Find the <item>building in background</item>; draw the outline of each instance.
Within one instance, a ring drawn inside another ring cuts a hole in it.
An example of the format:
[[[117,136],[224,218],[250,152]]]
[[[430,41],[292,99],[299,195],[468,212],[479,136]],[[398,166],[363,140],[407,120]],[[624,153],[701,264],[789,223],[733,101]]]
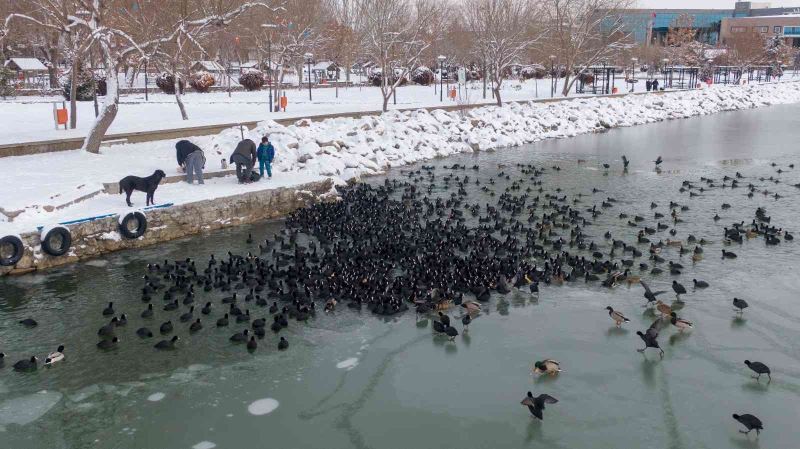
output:
[[[746,17],[734,17],[724,19],[721,24],[721,42],[724,44],[738,33],[744,33],[754,31],[761,34],[766,38],[772,38],[776,36],[783,38],[786,44],[793,47],[800,47],[800,14],[789,14],[785,15],[773,15]]]
[[[777,16],[800,14],[800,7],[785,7],[773,8],[768,2],[735,2],[733,9],[627,9],[620,12],[618,17],[624,23],[624,28],[637,44],[658,45],[663,45],[668,31],[680,19],[688,18],[696,32],[696,39],[701,42],[712,45],[717,45],[727,32],[723,33],[723,20],[737,18],[753,18],[758,17],[771,18]],[[611,23],[601,25],[611,29]]]

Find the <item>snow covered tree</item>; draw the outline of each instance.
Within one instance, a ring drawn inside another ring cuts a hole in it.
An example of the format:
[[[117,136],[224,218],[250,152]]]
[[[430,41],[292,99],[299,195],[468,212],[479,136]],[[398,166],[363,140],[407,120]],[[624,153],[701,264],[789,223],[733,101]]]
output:
[[[697,33],[693,23],[693,18],[687,14],[682,14],[673,21],[668,30],[665,43],[664,54],[670,61],[672,65],[700,66],[705,62],[704,53],[708,46],[696,40]]]
[[[626,30],[620,12],[631,6],[633,0],[548,0],[546,11],[551,28],[548,41],[557,57],[557,61],[564,67],[565,73],[562,94],[566,97],[577,79],[572,75],[579,66],[592,66],[604,59],[610,59],[630,42],[630,35]]]
[[[498,106],[502,105],[501,92],[502,83],[509,74],[512,64],[519,63],[528,52],[544,35],[543,28],[536,23],[540,10],[540,3],[530,0],[466,0],[462,9],[466,24],[473,36],[476,54],[485,59],[487,72],[493,83],[493,92]]]
[[[26,0],[15,3],[13,11],[5,17],[4,25],[0,32],[0,41],[4,39],[9,33],[11,27],[24,30],[34,30],[40,37],[42,51],[47,55],[50,66],[51,78],[55,72],[55,66],[62,55],[69,64],[69,83],[72,89],[69,94],[70,102],[70,128],[75,129],[77,122],[77,108],[76,103],[77,89],[80,84],[78,79],[82,72],[84,59],[93,41],[88,38],[86,30],[74,27],[74,22],[72,18],[84,12],[78,0]]]
[[[743,73],[755,66],[767,65],[768,61],[765,39],[763,35],[753,30],[744,32],[736,33],[727,41],[729,48],[728,55],[728,61],[730,65],[738,67]]]
[[[164,6],[164,2],[157,0],[139,0],[133,4],[119,0],[61,0],[71,11],[64,14],[58,9],[56,0],[37,0],[56,11],[60,20],[57,24],[47,24],[29,16],[17,18],[67,32],[84,32],[86,37],[81,43],[81,49],[93,47],[99,52],[106,77],[107,91],[102,108],[84,141],[82,148],[87,151],[97,153],[103,138],[116,116],[119,106],[119,68],[136,55],[149,57],[147,52],[171,42],[193,42],[196,36],[209,30],[226,27],[233,20],[252,8],[261,7],[274,12],[277,8],[264,2],[254,1],[219,2],[214,0],[197,0],[192,3],[193,11],[201,11],[160,30],[156,36],[141,33],[143,24],[137,21],[139,10],[154,10],[148,4]],[[6,27],[13,17],[9,16],[5,21]],[[180,90],[176,89],[176,99],[179,100]]]
[[[766,62],[772,69],[773,76],[782,76],[783,72],[783,66],[791,64],[793,61],[795,50],[786,44],[784,40],[781,36],[777,35],[766,40],[765,55]]]
[[[382,110],[387,112],[390,99],[402,82],[406,81],[415,68],[420,65],[420,57],[431,44],[433,34],[437,32],[431,25],[443,12],[440,2],[433,0],[417,0],[412,3],[401,0],[358,0],[358,14],[355,26],[363,56],[375,63],[381,74],[380,87],[383,99]]]

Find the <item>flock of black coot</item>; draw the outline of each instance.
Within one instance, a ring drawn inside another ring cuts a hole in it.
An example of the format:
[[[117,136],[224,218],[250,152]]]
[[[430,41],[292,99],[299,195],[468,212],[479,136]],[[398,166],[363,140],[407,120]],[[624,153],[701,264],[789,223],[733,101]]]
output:
[[[680,332],[692,330],[694,323],[678,315],[688,288],[678,280],[688,265],[700,262],[710,241],[692,234],[676,240],[688,203],[649,204],[649,216],[615,212],[617,200],[597,190],[571,195],[543,184],[542,175],[561,168],[518,164],[518,176],[499,172],[507,187],[495,193],[495,179],[481,182],[474,173],[480,168],[454,164],[441,176],[430,165],[406,173],[407,179],[386,180],[382,185],[357,184],[339,189],[340,200],[298,210],[287,218],[284,230],[264,240],[247,239],[254,249],[246,254],[232,254],[202,262],[189,259],[149,264],[144,279],[136,327],[110,302],[101,312],[108,321],[98,331],[100,350],[113,350],[124,342],[120,335],[132,326],[138,339],[164,338],[153,344],[154,350],[174,350],[180,346],[178,333],[204,332],[205,327],[236,328],[229,341],[255,352],[268,334],[278,334],[291,323],[312,320],[318,312],[331,313],[342,307],[388,317],[411,310],[418,316],[432,316],[434,334],[452,340],[460,333],[447,312],[460,309],[461,332],[467,332],[471,323],[481,314],[481,304],[519,289],[537,295],[541,285],[594,284],[606,287],[641,284],[646,304],[660,315],[647,330],[637,332],[645,346],[639,352],[652,348],[665,355],[658,342],[659,332],[670,325]],[[723,228],[721,237],[728,247],[759,237],[769,246],[794,239],[788,231],[775,226],[764,208],[757,208],[750,223],[739,222]],[[744,190],[747,196],[761,195],[781,198],[763,186],[780,182],[778,177],[748,179],[738,172],[720,179],[701,178],[697,181],[684,181],[679,191],[691,199],[711,189]],[[593,223],[602,214],[613,214],[631,230],[623,236],[601,231]],[[522,403],[539,420],[546,405],[559,402],[553,396],[528,392]],[[669,304],[662,300],[665,290],[653,291],[643,277],[658,278],[662,273],[672,275],[671,287],[677,298]],[[550,359],[535,362],[533,372],[555,376],[562,370],[558,361]],[[758,418],[749,414],[732,415],[750,431],[764,428]],[[494,201],[482,204],[469,196],[466,187],[475,185]],[[761,362],[746,360],[746,367],[771,379],[770,369]],[[36,370],[38,360],[32,356],[13,365],[19,371]],[[608,315],[618,327],[629,321],[622,311],[607,307]],[[749,306],[745,299],[733,298],[732,303],[738,314]],[[63,346],[47,358],[47,365],[63,360]],[[691,290],[707,289],[710,283],[692,278]],[[290,343],[282,335],[272,346],[285,351]],[[737,257],[733,250],[721,249],[723,260]],[[623,169],[627,172],[629,160],[623,157]],[[655,162],[657,172],[663,160],[660,156]],[[33,318],[21,323],[35,327]]]

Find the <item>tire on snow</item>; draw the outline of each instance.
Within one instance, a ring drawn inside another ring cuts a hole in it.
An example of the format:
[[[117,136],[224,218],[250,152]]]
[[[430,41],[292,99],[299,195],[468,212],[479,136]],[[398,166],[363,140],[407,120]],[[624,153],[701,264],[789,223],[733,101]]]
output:
[[[0,266],[12,266],[20,261],[24,253],[24,246],[22,240],[16,236],[11,235],[0,238],[0,248],[9,245],[12,247],[12,251],[10,255],[6,255],[0,254]]]
[[[66,254],[70,249],[72,241],[71,234],[67,228],[59,226],[51,229],[41,238],[41,246],[44,252],[51,256],[60,256]],[[56,239],[60,237],[61,243],[59,246]]]
[[[147,226],[147,221],[145,215],[139,211],[129,213],[120,221],[119,228],[120,234],[126,238],[131,239],[135,239],[142,236],[146,232]],[[133,221],[138,222],[138,227],[133,230],[130,229],[129,224]]]

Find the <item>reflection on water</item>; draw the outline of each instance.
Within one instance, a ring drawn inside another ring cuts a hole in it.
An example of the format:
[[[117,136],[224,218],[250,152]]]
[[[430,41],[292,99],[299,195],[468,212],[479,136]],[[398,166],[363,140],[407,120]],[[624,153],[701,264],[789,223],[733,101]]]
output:
[[[800,219],[799,170],[780,174],[781,183],[767,186],[784,196],[778,200],[760,195],[748,199],[746,189],[711,189],[692,199],[678,191],[683,181],[743,172],[750,182],[776,175],[770,161],[784,167],[800,160],[795,141],[800,118],[799,106],[783,106],[638,127],[433,162],[440,177],[453,171],[440,168],[451,164],[480,165],[481,185],[495,177],[498,194],[507,186],[499,171],[519,178],[518,163],[561,167],[543,176],[545,192],[559,186],[558,196],[585,194],[577,207],[586,209],[610,196],[618,202],[585,231],[609,253],[603,234],[629,235],[631,231],[619,214],[640,215],[655,227],[651,200],[666,214],[669,200],[688,205],[675,238],[662,231],[651,239],[684,238],[691,234],[709,239],[704,258],[696,264],[673,248],[665,248],[659,256],[686,266],[678,280],[690,287],[692,278],[708,280],[712,287],[682,295],[682,304],[673,301],[669,271],[659,275],[642,274],[655,289],[669,291],[663,298],[696,326],[681,334],[665,322],[660,338],[665,355],[635,353],[643,344],[634,331],[646,329],[657,315],[645,307],[641,286],[624,284],[610,290],[593,283],[542,286],[537,297],[522,289],[494,299],[454,342],[432,335],[430,319],[409,314],[386,319],[345,308],[288,327],[289,351],[277,352],[270,335],[253,355],[226,340],[236,329],[219,330],[210,325],[195,335],[180,329],[180,349],[167,354],[154,352],[149,341],[140,341],[133,333],[140,324],[142,275],[147,262],[253,251],[245,237],[270,235],[283,227],[280,221],[216,232],[24,277],[0,280],[0,348],[9,359],[0,371],[0,447],[35,448],[242,447],[263,444],[292,448],[523,447],[759,447],[754,437],[738,435],[731,413],[756,413],[768,429],[757,440],[765,447],[793,447],[793,428],[800,416],[800,354],[797,349],[800,279],[789,275],[800,267],[795,242],[766,247],[762,238],[733,245],[738,259],[720,260],[722,227],[741,220],[749,223],[757,206],[765,207],[775,223],[792,228]],[[118,351],[103,354],[94,347],[97,329],[107,321],[99,312],[108,301],[131,318]],[[66,362],[28,374],[13,373],[10,364],[31,354],[44,355],[65,343]],[[544,422],[536,420],[518,403],[527,390],[554,395],[561,401],[547,408]],[[546,358],[559,359],[565,371],[558,376],[531,377],[531,362]],[[742,360],[761,360],[773,368],[773,383],[755,382]],[[632,321],[617,329],[606,314],[608,304],[626,314]],[[468,189],[470,203],[496,202],[474,185]],[[731,297],[747,298],[750,306],[741,317],[732,310]],[[24,318],[35,317],[41,325],[27,330],[16,323]],[[654,172],[652,162],[659,154],[666,160],[660,173]],[[198,305],[221,294],[198,292]],[[628,173],[622,173],[622,154],[632,160]],[[157,318],[147,325],[155,329],[162,320]],[[437,195],[450,195],[440,184]],[[408,177],[398,169],[389,176]],[[460,311],[449,312],[460,323]]]

